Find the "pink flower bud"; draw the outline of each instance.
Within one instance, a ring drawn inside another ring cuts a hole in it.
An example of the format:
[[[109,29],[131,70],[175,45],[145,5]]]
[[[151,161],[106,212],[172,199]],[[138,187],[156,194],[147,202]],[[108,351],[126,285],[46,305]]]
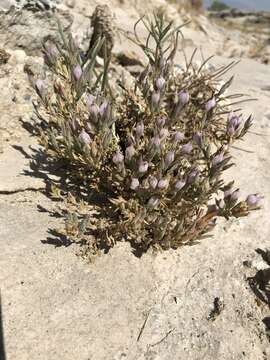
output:
[[[157,126],[161,128],[165,125],[166,121],[165,117],[159,117],[161,118],[157,118],[156,121]]]
[[[168,166],[174,161],[175,156],[174,151],[170,151],[166,154],[165,161],[165,165]]]
[[[91,104],[88,109],[89,111],[90,116],[94,123],[96,123],[98,119],[99,108],[98,107],[96,104]]]
[[[227,132],[229,135],[230,136],[234,136],[238,129],[241,124],[241,120],[239,116],[235,115],[234,113],[230,113],[228,117],[227,124]]]
[[[193,148],[192,144],[190,143],[192,142],[190,142],[186,144],[181,147],[181,152],[184,154],[190,154]]]
[[[230,113],[228,117],[228,125],[233,127],[233,128],[237,129],[241,123],[241,121],[240,117],[234,114],[235,113]]]
[[[197,178],[199,174],[199,170],[197,169],[193,169],[189,174],[187,179],[187,183],[190,184],[194,183]]]
[[[82,74],[82,69],[80,65],[79,64],[75,66],[73,70],[73,74],[76,81],[77,81],[81,78]]]
[[[183,178],[183,180],[178,180],[175,184],[175,189],[178,191],[182,189],[186,184],[186,182]]]
[[[157,109],[159,105],[160,99],[160,93],[158,92],[153,92],[151,99],[151,103],[152,109]]]
[[[135,149],[133,145],[131,145],[127,147],[125,151],[125,156],[126,160],[129,160],[127,161],[131,160],[131,159],[135,154]]]
[[[138,169],[139,173],[145,173],[148,169],[148,162],[144,161],[141,160],[139,164],[139,165]]]
[[[156,86],[158,90],[162,90],[166,82],[164,78],[163,77],[159,77],[156,81]]]
[[[184,134],[179,131],[176,131],[174,135],[174,138],[173,138],[175,142],[182,141],[184,138]]]
[[[161,129],[159,134],[160,134],[161,139],[165,139],[170,135],[168,129],[164,128],[162,129]]]
[[[247,206],[248,204],[249,209],[254,209],[260,206],[261,200],[262,200],[262,196],[260,196],[257,194],[252,194],[248,195],[248,196],[246,200]]]
[[[46,50],[45,52],[47,59],[51,61],[51,62],[55,61],[56,57],[57,58],[59,54],[59,52],[57,48],[54,44],[48,44],[48,43],[44,46]]]
[[[79,140],[83,143],[87,145],[91,142],[91,139],[88,133],[83,129],[80,134],[79,136]]]
[[[230,198],[230,200],[234,201],[238,201],[238,200],[240,196],[240,192],[239,190],[235,190],[235,191],[231,193]]]
[[[182,90],[178,95],[178,97],[180,104],[184,106],[185,105],[189,102],[190,97],[188,91],[184,90]]]
[[[113,156],[113,159],[112,159],[115,164],[120,164],[124,161],[124,157],[122,153],[119,151]]]
[[[233,136],[236,132],[234,127],[230,126],[227,128],[228,135],[229,134],[231,136]]]
[[[219,154],[213,157],[212,162],[212,166],[214,167],[221,163],[223,161],[224,157],[222,153],[220,154]]]
[[[136,137],[139,138],[143,136],[144,132],[144,126],[143,122],[141,122],[137,124],[135,132],[136,132]]]
[[[157,136],[153,137],[151,140],[151,144],[158,148],[159,146],[160,148],[161,143],[161,139]]]
[[[106,111],[108,106],[108,102],[105,100],[101,105],[99,109],[99,112],[102,117],[103,117]]]
[[[158,188],[161,189],[166,189],[169,185],[169,181],[166,179],[162,179],[160,180],[159,180],[158,184]]]
[[[213,99],[208,100],[205,105],[205,110],[208,112],[213,109],[216,105],[216,101],[215,98],[211,98]]]
[[[90,94],[87,96],[86,103],[89,110],[92,105],[93,105],[94,101],[94,96]]]
[[[155,189],[157,186],[158,181],[156,177],[152,176],[149,176],[148,178],[148,182],[152,189]]]
[[[45,90],[45,86],[44,82],[40,79],[37,79],[36,83],[35,84],[36,88],[38,91],[40,95],[41,97],[43,93],[44,95]]]
[[[136,178],[132,178],[131,182],[130,187],[132,190],[135,190],[139,187],[140,183],[138,179]]]

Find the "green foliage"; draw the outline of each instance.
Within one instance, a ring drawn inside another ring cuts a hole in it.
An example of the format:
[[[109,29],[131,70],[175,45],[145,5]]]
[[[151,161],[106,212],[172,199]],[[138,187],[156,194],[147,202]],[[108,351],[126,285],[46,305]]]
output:
[[[210,7],[209,8],[210,11],[214,11],[217,12],[230,9],[230,8],[231,7],[226,4],[218,0],[214,0]]]
[[[94,220],[80,222],[77,216],[69,216],[68,223],[73,233],[77,223],[80,228],[77,234],[95,229],[94,247],[109,246],[124,238],[144,250],[151,246],[164,249],[175,248],[185,244],[193,244],[213,227],[218,216],[226,218],[244,216],[257,207],[261,198],[256,194],[244,201],[239,201],[239,189],[233,189],[234,182],[225,183],[222,177],[224,171],[232,166],[230,147],[234,142],[243,138],[251,126],[251,116],[245,121],[238,112],[232,112],[230,105],[239,102],[238,95],[225,95],[233,79],[223,82],[219,80],[234,64],[214,69],[208,65],[209,58],[198,66],[194,61],[195,52],[183,68],[173,64],[181,29],[165,22],[162,16],[155,16],[151,22],[142,18],[135,25],[132,41],[145,52],[148,64],[131,86],[127,87],[120,79],[118,92],[113,92],[108,82],[110,67],[106,58],[103,69],[96,66],[96,56],[104,40],[100,38],[87,54],[82,54],[70,35],[68,39],[62,34],[63,45],[45,44],[45,57],[53,78],[48,87],[39,79],[35,85],[40,98],[40,106],[35,108],[40,122],[40,140],[50,158],[64,160],[66,170],[70,177],[76,180],[83,193],[82,198],[95,191],[106,200],[100,205],[95,204],[99,216]],[[149,37],[144,42],[137,34],[138,25],[143,25],[148,31]]]

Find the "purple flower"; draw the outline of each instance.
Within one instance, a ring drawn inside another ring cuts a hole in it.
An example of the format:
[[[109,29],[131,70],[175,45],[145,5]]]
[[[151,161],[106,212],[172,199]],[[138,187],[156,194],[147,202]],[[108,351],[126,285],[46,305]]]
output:
[[[166,154],[165,161],[165,165],[168,166],[174,161],[175,155],[174,151],[170,151]]]
[[[157,126],[161,128],[165,125],[166,120],[165,117],[159,117],[161,118],[157,118],[156,121]]]
[[[159,201],[160,202],[158,197],[154,196],[150,198],[148,202],[148,206],[151,208],[155,208],[159,205]]]
[[[94,101],[94,96],[90,94],[87,96],[86,102],[88,109],[93,105]]]
[[[184,179],[180,180],[178,180],[175,184],[175,189],[178,191],[182,189],[186,184],[186,180]]]
[[[76,81],[77,81],[81,78],[82,74],[82,69],[80,65],[79,64],[75,66],[73,70],[73,74]]]
[[[101,105],[99,109],[99,112],[102,117],[103,117],[107,109],[109,104],[107,104],[109,103],[105,100]]]
[[[161,189],[166,189],[169,185],[169,181],[166,179],[162,179],[160,180],[159,180],[158,184],[158,188]]]
[[[212,162],[212,166],[214,167],[218,165],[223,161],[224,157],[222,153],[220,154],[219,154],[213,157]]]
[[[161,129],[159,134],[160,134],[161,139],[164,139],[168,137],[169,136],[169,132],[168,129],[164,128],[162,129]]]
[[[254,209],[258,207],[259,206],[262,199],[262,196],[261,196],[257,194],[251,194],[247,196],[246,202],[247,204],[249,209]]]
[[[139,163],[139,165],[138,169],[139,173],[145,173],[148,169],[148,162],[144,161],[141,159]]]
[[[241,121],[240,117],[234,114],[235,113],[230,113],[228,117],[228,125],[233,127],[237,129],[241,123]]]
[[[160,93],[158,92],[153,92],[151,99],[151,103],[152,109],[154,109],[158,108],[160,100]]]
[[[51,61],[52,62],[56,59],[59,54],[57,47],[53,44],[45,44],[45,48],[46,50],[45,52],[47,59]]]
[[[158,148],[160,147],[161,143],[161,139],[157,136],[153,137],[151,140],[151,144]]]
[[[148,178],[148,182],[150,186],[154,189],[155,189],[158,183],[158,182],[157,178],[153,176],[149,176]]]
[[[215,98],[211,98],[213,99],[208,100],[205,105],[205,110],[208,112],[213,109],[216,105],[216,101]]]
[[[238,200],[240,195],[240,191],[238,189],[236,190],[235,191],[231,193],[230,198],[230,200],[235,201],[237,201]]]
[[[237,131],[238,130],[241,123],[241,121],[240,117],[234,114],[234,113],[230,113],[227,122],[227,131],[230,136],[234,136]]]
[[[133,157],[135,153],[135,149],[133,145],[131,145],[127,147],[125,151],[125,154],[126,160],[130,161],[132,157]]]
[[[87,122],[86,124],[87,130],[91,133],[93,133],[93,127],[90,122]]]
[[[139,187],[140,183],[138,179],[136,178],[132,178],[131,181],[130,188],[133,190],[135,190]]]
[[[184,106],[185,105],[189,102],[190,97],[188,91],[184,90],[182,90],[178,95],[178,97],[180,104]]]
[[[181,147],[181,152],[184,154],[190,154],[191,150],[192,152],[193,147],[190,141],[189,143],[185,144]]]
[[[187,183],[190,184],[194,183],[199,174],[199,170],[197,169],[193,169],[189,174],[187,179]]]
[[[179,131],[176,131],[174,135],[173,141],[174,140],[175,142],[182,141],[184,138],[184,134]]]
[[[233,136],[235,133],[236,132],[234,127],[230,126],[227,128],[228,135],[229,134],[231,136]]]
[[[38,79],[37,79],[35,84],[36,88],[41,96],[42,92],[43,94],[45,90],[45,85],[43,81],[44,80]]]
[[[163,77],[159,77],[156,81],[156,86],[158,90],[162,90],[166,82],[164,78]]]
[[[91,104],[93,105],[90,105],[88,109],[91,117],[94,122],[97,122],[98,118],[98,114],[99,110],[98,106],[95,104]]]
[[[232,192],[233,192],[232,189],[228,189],[230,190],[226,190],[224,193],[224,197],[225,199],[231,196]]]
[[[196,143],[199,148],[202,148],[203,147],[203,143],[202,136],[200,133],[195,133],[193,137],[194,142]]]
[[[141,122],[137,124],[135,132],[136,132],[136,137],[139,138],[143,136],[144,132],[144,126],[143,122]]]
[[[124,157],[122,153],[119,151],[113,156],[113,159],[112,159],[115,164],[120,164],[124,161]]]
[[[87,145],[91,142],[91,139],[88,133],[83,129],[79,135],[79,140],[83,143]]]

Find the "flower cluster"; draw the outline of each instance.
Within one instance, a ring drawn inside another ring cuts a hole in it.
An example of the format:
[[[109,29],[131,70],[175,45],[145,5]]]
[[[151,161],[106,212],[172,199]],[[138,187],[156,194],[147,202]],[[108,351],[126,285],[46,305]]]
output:
[[[174,63],[180,29],[166,24],[162,16],[157,16],[147,24],[142,20],[150,34],[145,43],[138,38],[136,27],[133,41],[145,52],[149,63],[134,82],[134,87],[126,89],[124,83],[119,86],[124,91],[118,96],[114,96],[108,82],[109,64],[105,62],[103,72],[94,66],[96,57],[104,39],[99,39],[88,54],[81,54],[70,35],[68,42],[62,33],[64,47],[46,44],[44,49],[46,62],[54,74],[53,86],[50,93],[42,80],[36,80],[35,86],[46,114],[46,122],[41,135],[41,141],[51,155],[68,161],[87,189],[95,188],[106,194],[110,204],[103,212],[109,225],[99,231],[104,240],[111,244],[111,239],[128,239],[145,250],[150,246],[162,248],[176,248],[187,243],[193,243],[212,228],[218,215],[226,218],[243,216],[260,206],[261,196],[257,194],[249,195],[245,201],[239,201],[239,190],[233,188],[234,183],[225,183],[222,177],[223,172],[232,166],[229,147],[236,141],[243,138],[251,126],[251,116],[245,121],[242,115],[231,110],[233,96],[226,96],[226,92],[231,83],[232,79],[220,85],[219,79],[231,66],[210,70],[205,62],[196,68],[193,64],[193,56],[184,69],[180,69]],[[154,46],[150,47],[151,40]]]

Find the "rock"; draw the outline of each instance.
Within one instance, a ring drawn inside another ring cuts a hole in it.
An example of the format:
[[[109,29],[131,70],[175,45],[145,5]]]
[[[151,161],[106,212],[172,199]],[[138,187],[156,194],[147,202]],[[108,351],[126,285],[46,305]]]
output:
[[[10,6],[14,6],[16,5],[16,1],[14,0],[1,0],[0,3],[0,9],[4,10],[8,10],[12,7]]]
[[[11,51],[11,55],[9,59],[8,63],[13,66],[17,64],[24,64],[26,60],[27,56],[24,50],[18,50],[20,49]]]
[[[138,57],[136,53],[132,52],[127,52],[129,51],[123,52],[122,51],[114,55],[116,59],[117,62],[122,66],[134,66],[138,65],[140,66],[144,66],[143,62]]]
[[[29,162],[31,158],[31,151],[24,145],[18,144],[13,147],[9,146],[0,156],[0,171],[1,175],[0,186],[0,193],[10,193],[20,191],[25,191],[25,189],[43,189],[45,186],[43,179],[32,177],[27,175],[27,171],[29,171]]]
[[[54,39],[59,39],[57,21],[54,13],[50,11],[45,11],[34,13],[24,9],[20,10],[11,9],[6,13],[0,11],[0,43],[5,45],[8,44],[8,47],[12,49],[17,49],[24,50],[27,55],[41,55],[42,45],[44,40],[49,38]],[[57,14],[64,30],[64,31],[72,25],[72,16],[65,11],[61,10]]]
[[[75,0],[67,0],[66,3],[66,5],[70,8],[74,8],[75,4]]]

